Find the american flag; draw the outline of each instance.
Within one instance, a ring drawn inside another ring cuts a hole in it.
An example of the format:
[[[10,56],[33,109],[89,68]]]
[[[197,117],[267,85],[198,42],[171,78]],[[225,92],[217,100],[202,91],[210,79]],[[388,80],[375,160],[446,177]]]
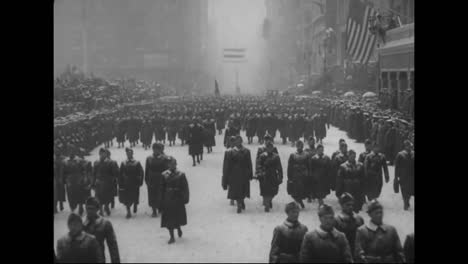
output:
[[[350,2],[349,13],[346,28],[346,34],[347,38],[346,49],[347,53],[350,57],[351,61],[364,64],[368,63],[369,59],[374,51],[376,43],[376,36],[369,31],[369,18],[374,17],[378,13],[373,8],[366,4],[361,0],[351,0]]]

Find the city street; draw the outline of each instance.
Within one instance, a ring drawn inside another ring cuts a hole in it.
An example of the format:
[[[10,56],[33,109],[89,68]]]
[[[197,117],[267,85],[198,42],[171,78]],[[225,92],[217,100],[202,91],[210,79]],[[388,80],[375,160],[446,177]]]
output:
[[[192,167],[192,160],[188,153],[188,146],[180,146],[180,141],[170,148],[166,142],[165,153],[177,158],[179,170],[186,173],[190,191],[190,201],[187,207],[188,226],[182,227],[183,238],[176,237],[176,243],[171,245],[166,244],[169,238],[168,230],[160,228],[160,218],[150,218],[151,210],[148,206],[146,184],[140,189],[140,206],[137,214],[130,219],[125,218],[126,210],[116,197],[116,206],[110,218],[115,230],[122,262],[267,262],[274,227],[285,221],[284,205],[293,199],[286,193],[286,173],[288,156],[295,150],[289,143],[285,145],[281,144],[278,135],[274,142],[279,151],[284,173],[284,180],[280,187],[278,196],[274,198],[272,211],[264,213],[257,180],[251,181],[251,198],[246,200],[246,211],[237,215],[235,206],[230,206],[226,191],[221,188],[222,162],[225,148],[222,143],[224,135],[216,135],[216,145],[213,149],[213,153],[207,154],[206,149],[200,166]],[[408,233],[414,231],[414,198],[411,199],[411,207],[409,211],[403,211],[402,195],[393,193],[394,166],[389,166],[390,182],[384,185],[380,201],[384,207],[384,222],[396,226],[402,243]],[[324,141],[325,152],[328,156],[338,149],[338,139],[345,138],[349,149],[355,150],[358,156],[364,149],[364,145],[348,138],[345,133],[332,126],[327,133],[327,137]],[[317,214],[318,204],[315,200],[313,203],[305,203],[306,207],[301,213],[299,220],[311,230],[318,226],[319,220]],[[54,215],[54,247],[58,238],[67,232],[66,220],[70,212],[67,202],[63,211]],[[114,160],[120,164],[125,158],[125,151],[114,142],[114,147],[110,149]],[[134,157],[144,165],[146,157],[153,151],[142,149],[141,144],[134,150]],[[254,166],[258,145],[256,137],[252,145],[244,144],[250,150]],[[339,211],[339,204],[333,192],[325,201]],[[87,158],[94,162],[98,157],[98,147]],[[366,205],[361,213],[367,223],[369,218],[365,212]],[[110,259],[106,248],[106,261]],[[243,132],[244,143],[247,141]]]

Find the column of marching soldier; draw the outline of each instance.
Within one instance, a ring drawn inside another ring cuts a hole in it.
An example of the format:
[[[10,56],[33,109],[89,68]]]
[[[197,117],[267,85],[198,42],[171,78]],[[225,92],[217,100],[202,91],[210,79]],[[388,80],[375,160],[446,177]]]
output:
[[[388,183],[388,172],[386,168],[385,156],[378,151],[382,148],[376,143],[373,150],[370,142],[366,141],[366,152],[361,154],[357,163],[356,155],[352,149],[348,152],[344,143],[340,141],[340,149],[330,158],[323,154],[322,144],[315,146],[314,136],[307,138],[305,129],[294,129],[294,124],[302,124],[296,120],[292,122],[289,131],[283,131],[279,128],[258,127],[252,132],[251,119],[247,113],[244,118],[244,127],[250,144],[254,135],[259,136],[259,141],[263,142],[261,135],[267,133],[275,134],[278,129],[285,144],[284,133],[296,147],[298,152],[291,154],[288,162],[288,193],[304,208],[303,199],[317,199],[323,208],[323,198],[335,189],[337,195],[346,194],[354,198],[356,205],[354,210],[359,212],[366,197],[370,200],[379,197],[382,186],[382,169]],[[119,200],[127,206],[127,217],[131,216],[131,204],[136,214],[138,199],[138,189],[143,181],[143,171],[140,163],[132,159],[132,149],[127,151],[129,156],[119,169],[115,161],[111,161],[109,150],[101,149],[100,160],[95,162],[94,166],[80,158],[76,158],[74,154],[70,155],[70,159],[63,164],[60,159],[56,159],[56,173],[64,177],[53,177],[67,183],[68,200],[73,211],[77,208],[82,215],[84,201],[90,194],[91,187],[95,187],[96,199],[90,198],[86,208],[89,216],[89,208],[100,204],[99,209],[101,216],[104,211],[109,215],[119,185]],[[237,200],[238,214],[245,208],[244,198],[249,196],[249,180],[255,178],[259,180],[261,194],[264,198],[263,203],[267,212],[272,208],[272,199],[277,194],[282,172],[281,163],[272,144],[272,136],[267,135],[264,140],[265,144],[257,153],[255,177],[253,174],[249,151],[242,146],[242,139],[239,135],[242,121],[239,114],[234,114],[225,135],[225,144],[228,148],[225,154],[222,182],[223,188],[228,189],[228,199]],[[169,168],[170,159],[162,154],[163,144],[153,144],[154,155],[146,163],[145,180],[148,186],[149,201],[153,211],[153,216],[157,216],[157,212],[161,207],[161,185],[151,183],[151,178],[148,173],[153,171],[156,178]],[[414,156],[411,142],[406,141],[404,150],[396,156],[396,173],[394,182],[395,192],[401,185],[405,211],[409,206],[409,198],[412,194],[412,167]],[[312,120],[316,121],[312,132],[320,143],[325,136],[328,119],[323,112],[315,116]],[[185,208],[179,207],[168,222],[177,222],[169,227],[171,238],[170,243],[174,242],[173,230],[179,228],[179,236],[183,235],[179,226],[186,224]],[[339,111],[331,112],[332,123],[344,116]],[[110,222],[94,214],[99,221],[90,221],[109,226]],[[302,136],[308,140],[309,148],[303,151],[303,142],[298,139]],[[178,200],[188,201],[188,185],[185,193],[186,198]],[[63,189],[58,200],[63,201],[64,191]],[[134,147],[135,139],[128,138]],[[170,188],[180,193],[180,188]],[[199,149],[200,142],[196,142],[196,149]],[[223,122],[217,118],[217,125]],[[194,126],[201,126],[196,120]],[[223,127],[218,127],[220,134]],[[150,164],[155,164],[152,170]]]

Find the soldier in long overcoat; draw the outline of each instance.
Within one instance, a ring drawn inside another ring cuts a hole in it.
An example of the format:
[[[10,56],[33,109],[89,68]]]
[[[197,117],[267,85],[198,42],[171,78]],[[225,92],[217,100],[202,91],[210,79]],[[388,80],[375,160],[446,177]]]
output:
[[[405,263],[405,259],[399,236],[394,226],[385,224],[383,222],[383,207],[378,201],[374,200],[369,205],[367,211],[370,217],[368,224],[359,227],[356,234],[355,247],[355,255],[356,262],[363,263]]]
[[[332,158],[333,172],[333,176],[331,188],[333,190],[335,190],[336,180],[337,182],[338,173],[340,166],[348,160],[348,153],[347,144],[341,141],[340,145],[339,150],[334,153],[333,152]]]
[[[151,122],[147,119],[144,120],[141,130],[141,138],[142,144],[145,150],[146,150],[151,147],[151,143],[153,135],[153,127],[151,126]]]
[[[272,199],[278,194],[278,190],[279,186],[282,182],[283,178],[283,173],[280,159],[278,154],[273,152],[275,148],[272,142],[268,141],[266,144],[266,149],[257,159],[256,174],[255,178],[258,179],[260,187],[260,194],[263,198],[263,204],[265,208],[265,212],[269,212],[270,209],[272,209]]]
[[[315,229],[315,230],[307,232],[302,243],[300,253],[300,263],[353,263],[350,247],[345,235],[334,227],[335,223],[334,212],[331,206],[324,204],[320,206],[319,211],[320,226]]]
[[[316,148],[316,153],[313,157],[309,159],[310,165],[310,173],[313,179],[314,184],[313,187],[312,192],[315,193],[320,205],[323,204],[323,200],[326,196],[330,194],[331,186],[332,186],[333,174],[332,162],[329,156],[324,154],[324,148],[322,144],[318,144]]]
[[[177,169],[177,161],[171,157],[169,159],[169,169],[163,172],[161,184],[161,196],[162,194],[161,202],[162,206],[161,227],[169,229],[170,239],[168,242],[170,244],[175,242],[174,235],[174,229],[177,229],[179,238],[182,236],[181,226],[187,225],[187,218],[185,206],[189,201],[189,188],[185,173],[181,172]]]
[[[82,215],[84,211],[83,206],[87,197],[86,196],[85,187],[90,184],[86,177],[86,173],[81,159],[75,155],[75,151],[72,151],[69,159],[65,162],[63,170],[63,177],[66,183],[66,188],[67,196],[70,208],[73,213],[77,206],[79,207],[79,214]]]
[[[290,202],[285,207],[285,211],[288,216],[284,223],[278,226],[274,229],[272,242],[271,243],[271,248],[269,256],[269,263],[299,263],[299,255],[304,236],[307,233],[308,229],[305,225],[301,224],[298,220],[300,209],[296,202]]]
[[[330,126],[327,115],[324,112],[322,108],[320,114],[315,115],[314,119],[313,117],[314,131],[315,135],[317,138],[316,142],[321,143],[322,143],[322,141],[326,136],[327,129],[331,128],[330,127]]]
[[[216,119],[216,127],[220,136],[222,133],[222,131],[225,127],[225,112],[221,109],[216,109],[215,115]]]
[[[153,154],[147,157],[145,167],[145,182],[147,186],[148,194],[148,205],[153,209],[152,217],[157,217],[157,210],[160,210],[161,206],[160,202],[161,198],[160,190],[162,174],[165,171],[169,168],[169,161],[168,157],[164,153],[164,145],[158,142],[153,144],[152,148],[153,150]]]
[[[302,200],[308,197],[308,192],[305,183],[310,172],[309,156],[303,150],[304,144],[300,139],[296,143],[297,152],[291,154],[288,161],[287,174],[288,180],[287,187],[287,191],[290,196],[304,208],[304,204]]]
[[[245,210],[244,198],[250,198],[250,182],[253,178],[253,171],[250,150],[242,146],[242,140],[241,136],[236,136],[233,147],[227,151],[224,160],[223,165],[222,186],[224,190],[228,190],[227,198],[233,200],[237,200],[237,213],[241,213],[242,210]]]
[[[190,125],[188,137],[189,153],[192,157],[193,161],[193,166],[196,166],[195,157],[197,161],[200,165],[200,160],[204,159],[203,158],[203,151],[204,133],[204,129],[198,122],[197,120]]]
[[[126,148],[127,159],[121,163],[119,177],[119,196],[120,202],[126,206],[127,210],[127,218],[131,217],[130,207],[133,205],[134,213],[138,212],[137,211],[137,207],[139,203],[139,190],[143,182],[144,175],[143,168],[139,161],[136,161],[133,157],[133,149]]]
[[[92,186],[94,186],[97,199],[98,199],[101,205],[100,214],[103,215],[103,210],[104,208],[108,216],[111,214],[109,206],[114,199],[114,193],[115,183],[118,179],[118,166],[115,166],[113,161],[109,157],[106,149],[101,148],[99,151],[99,160],[95,161],[93,167],[93,182]]]
[[[177,121],[175,117],[173,116],[169,116],[167,120],[166,127],[167,131],[167,135],[169,143],[169,146],[175,145],[176,136],[178,129],[177,125]]]
[[[405,149],[397,154],[395,161],[395,166],[394,189],[395,193],[398,193],[400,186],[404,204],[404,210],[408,210],[410,206],[410,200],[411,196],[414,196],[414,152],[412,143],[408,140],[404,141]]]
[[[207,119],[204,123],[205,138],[204,139],[204,146],[207,147],[207,152],[210,153],[212,152],[212,147],[216,145],[215,140],[216,131],[215,127],[215,123],[214,119]]]
[[[257,124],[258,120],[256,116],[252,113],[247,116],[246,125],[246,135],[248,139],[248,144],[254,143],[253,142],[253,138],[257,129]]]
[[[225,148],[229,148],[229,141],[230,137],[240,135],[240,131],[236,128],[233,126],[233,122],[230,120],[228,123],[228,127],[225,132],[224,141],[223,140]]]
[[[354,197],[355,201],[354,211],[357,213],[362,209],[362,206],[365,200],[365,177],[363,164],[356,161],[356,154],[354,150],[348,150],[348,159],[345,163],[341,164],[338,173],[336,185],[336,194],[338,198],[345,192],[350,193]]]
[[[379,149],[377,144],[374,144],[373,150],[366,156],[364,164],[366,195],[369,201],[380,197],[381,192],[383,185],[383,181],[382,177],[385,176],[385,183],[389,183],[389,176],[386,158],[384,154],[380,153]]]
[[[355,202],[354,198],[351,194],[347,193],[343,193],[339,198],[339,202],[342,210],[341,213],[335,216],[335,224],[336,222],[335,228],[339,231],[345,234],[350,246],[352,256],[354,256],[355,242],[356,234],[357,230],[360,226],[364,225],[364,221],[362,217],[354,212],[354,202]]]
[[[313,116],[309,115],[308,115],[305,120],[304,135],[304,140],[308,140],[311,136],[314,137],[314,127]],[[315,139],[314,140],[315,142]]]
[[[397,130],[394,124],[394,121],[390,120],[389,122],[388,120],[389,126],[389,127],[385,135],[386,148],[382,151],[385,155],[385,156],[389,158],[390,164],[391,165],[393,165],[394,159],[395,158],[397,153],[396,144],[397,134]]]
[[[116,139],[118,144],[118,148],[120,148],[120,146],[124,147],[126,130],[127,130],[127,120],[122,118],[118,118],[117,121],[116,135]]]
[[[54,188],[56,196],[54,197],[56,198],[54,204],[54,211],[57,212],[57,206],[58,204],[61,212],[64,208],[63,204],[66,200],[66,196],[65,187],[66,183],[63,172],[65,164],[63,160],[58,155],[54,153]]]
[[[258,138],[258,142],[259,144],[263,144],[263,139],[267,130],[267,119],[265,114],[260,114],[260,117],[259,115],[258,120],[256,134]]]

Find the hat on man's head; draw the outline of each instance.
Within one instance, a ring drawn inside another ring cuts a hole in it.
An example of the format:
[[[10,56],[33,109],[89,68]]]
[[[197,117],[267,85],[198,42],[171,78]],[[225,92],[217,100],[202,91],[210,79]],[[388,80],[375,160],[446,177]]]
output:
[[[76,222],[83,223],[83,221],[81,217],[77,214],[72,212],[69,216],[67,222],[68,226],[69,225],[72,223]]]
[[[125,150],[126,153],[130,152],[133,153],[133,149],[132,149],[128,147],[126,147]]]
[[[368,207],[367,212],[369,214],[378,209],[383,209],[382,205],[375,199],[370,202]]]
[[[298,204],[294,201],[292,202],[291,202],[287,204],[286,204],[285,208],[285,212],[287,213],[292,210],[300,210],[300,208]]]
[[[354,201],[354,197],[350,194],[346,192],[342,194],[339,198],[339,202],[340,204],[344,204],[351,201]]]
[[[272,140],[273,139],[271,135],[267,133],[267,135],[266,133],[263,139],[266,140]]]
[[[99,208],[100,204],[98,199],[95,197],[90,197],[86,200],[85,205],[88,206],[93,206]]]
[[[153,151],[155,149],[160,149],[160,150],[164,149],[164,145],[163,144],[159,142],[154,142],[156,143],[153,143],[152,147]]]
[[[334,214],[334,211],[332,207],[326,204],[322,204],[319,208],[318,214],[320,218],[321,217],[327,215]]]

